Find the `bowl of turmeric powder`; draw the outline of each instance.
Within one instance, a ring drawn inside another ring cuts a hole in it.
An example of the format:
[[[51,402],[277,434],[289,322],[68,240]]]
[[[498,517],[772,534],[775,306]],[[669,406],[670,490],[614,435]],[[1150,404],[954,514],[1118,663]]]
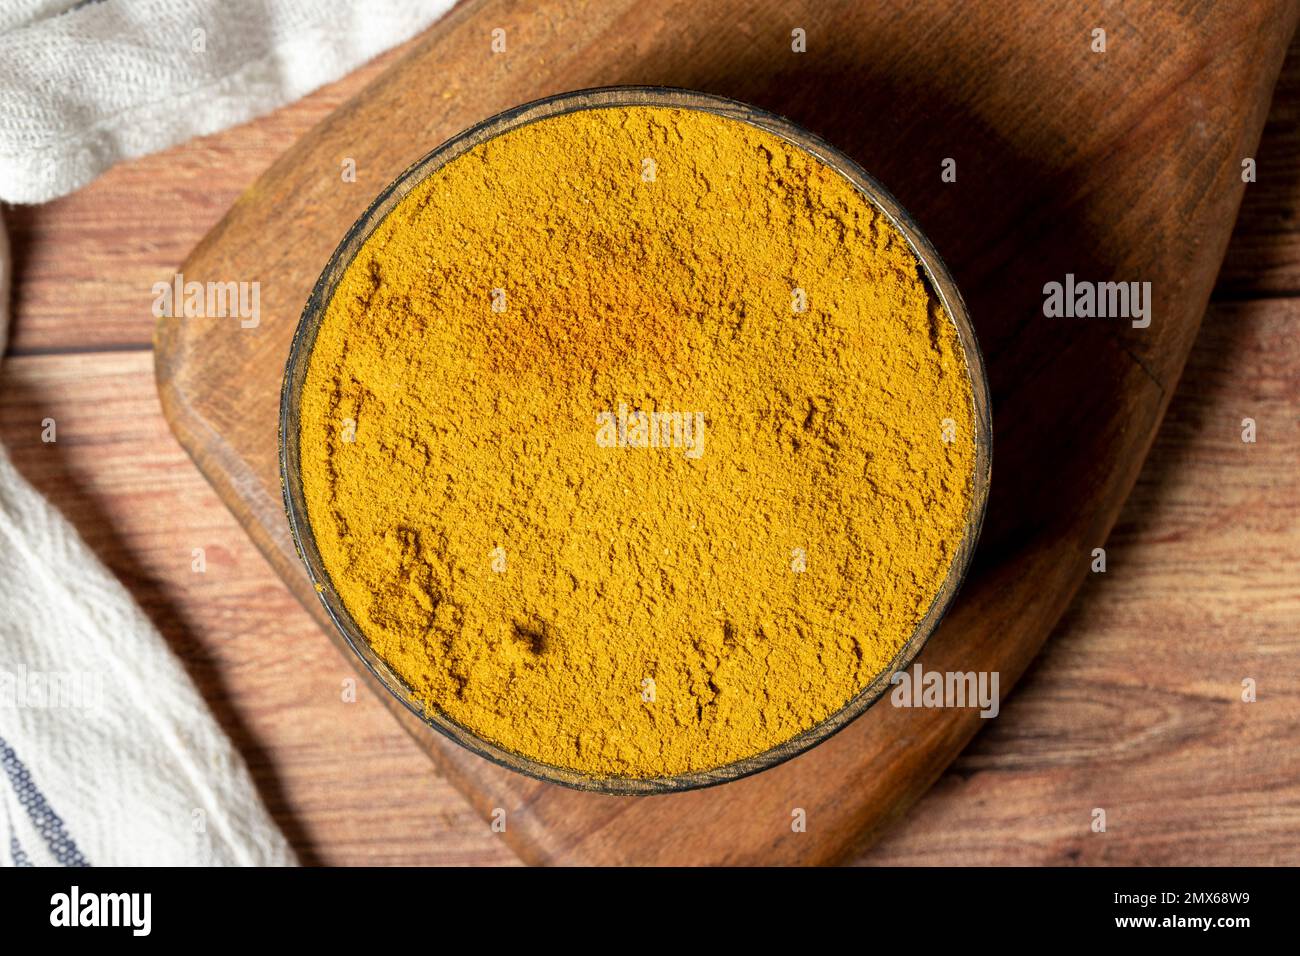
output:
[[[402,704],[456,743],[513,770],[567,786],[618,794],[651,794],[720,784],[771,767],[820,743],[866,711],[919,652],[957,593],[979,535],[991,472],[991,421],[982,359],[960,294],[934,248],[895,200],[848,157],[785,119],[718,96],[666,88],[618,87],[564,94],[510,110],[466,131],[419,160],[384,190],[344,238],[313,288],[292,343],[282,393],[279,449],[289,529],[326,611],[359,660]]]

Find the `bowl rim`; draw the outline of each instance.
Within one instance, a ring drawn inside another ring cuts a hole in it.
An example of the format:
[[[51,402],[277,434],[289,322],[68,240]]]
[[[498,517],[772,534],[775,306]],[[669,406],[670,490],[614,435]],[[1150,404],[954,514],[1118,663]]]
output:
[[[412,714],[450,740],[495,764],[536,779],[574,789],[616,795],[644,795],[687,791],[720,785],[778,766],[831,738],[885,696],[894,675],[908,668],[938,628],[965,580],[983,525],[991,479],[992,427],[986,367],[963,298],[937,250],[900,203],[873,177],[847,155],[783,116],[730,98],[693,90],[661,86],[605,86],[559,93],[507,109],[455,135],[414,162],[382,190],[346,232],[314,284],[292,338],[281,389],[278,444],[281,482],[285,511],[294,545],[329,619],[368,672]],[[319,328],[336,286],[359,249],[388,214],[425,178],[483,142],[530,123],[571,112],[638,106],[702,111],[755,126],[811,154],[849,181],[870,203],[884,213],[907,242],[922,269],[922,277],[955,326],[964,351],[972,395],[976,457],[970,478],[972,495],[964,531],[946,575],[921,621],[887,666],[832,714],[796,735],[762,751],[715,768],[657,777],[600,776],[542,762],[502,747],[414,697],[411,689],[376,652],[342,601],[322,561],[308,514],[301,473],[300,397]]]

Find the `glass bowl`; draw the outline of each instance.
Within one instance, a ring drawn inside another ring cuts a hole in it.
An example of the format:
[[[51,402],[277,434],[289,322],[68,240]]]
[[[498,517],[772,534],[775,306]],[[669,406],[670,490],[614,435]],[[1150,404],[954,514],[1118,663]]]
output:
[[[987,383],[982,357],[963,301],[952,278],[933,246],[895,199],[883,187],[843,153],[784,118],[727,98],[688,90],[629,86],[585,90],[557,95],[508,110],[465,131],[418,160],[381,193],[348,232],[328,262],[307,301],[291,345],[282,390],[279,429],[280,465],[286,512],[293,539],[326,612],[361,662],[397,700],[434,730],[488,760],[528,776],[582,790],[627,795],[676,792],[722,784],[775,766],[827,740],[884,696],[895,673],[906,669],[924,646],[952,602],[968,569],[984,517],[991,471],[991,426]],[[957,328],[970,372],[975,426],[976,463],[972,479],[972,502],[963,536],[947,576],[923,619],[886,669],[834,713],[807,730],[763,752],[710,769],[663,777],[597,776],[543,763],[503,748],[415,699],[410,689],[375,652],[344,605],[324,567],[308,518],[300,465],[300,397],[319,325],[341,275],[375,227],[424,178],[479,144],[508,131],[551,116],[590,108],[652,106],[709,112],[758,127],[811,154],[849,180],[903,235],[922,266],[932,294],[938,297]]]

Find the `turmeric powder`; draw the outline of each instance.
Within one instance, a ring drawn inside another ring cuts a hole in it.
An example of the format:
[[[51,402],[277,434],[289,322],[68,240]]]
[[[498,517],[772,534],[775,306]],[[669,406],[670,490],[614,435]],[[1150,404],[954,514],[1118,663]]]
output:
[[[324,309],[301,396],[301,470],[309,520],[329,579],[374,650],[426,705],[509,752],[595,777],[664,777],[711,769],[761,753],[820,723],[878,677],[911,636],[948,574],[972,509],[976,429],[969,368],[959,337],[902,234],[848,179],[806,151],[755,125],[708,112],[652,106],[590,108],[539,119],[481,143],[417,183],[362,244]]]

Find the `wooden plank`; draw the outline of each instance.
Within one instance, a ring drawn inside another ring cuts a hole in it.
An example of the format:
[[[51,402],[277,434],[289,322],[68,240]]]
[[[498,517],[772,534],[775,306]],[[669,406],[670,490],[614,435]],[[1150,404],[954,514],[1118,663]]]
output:
[[[1221,299],[1300,294],[1300,43],[1293,42],[1286,58],[1257,156],[1256,182],[1247,186],[1233,240],[1220,273],[1215,295]]]
[[[514,857],[445,781],[434,775],[424,754],[396,728],[377,698],[361,683],[354,703],[343,702],[344,681],[356,677],[350,665],[322,638],[318,627],[282,584],[173,439],[159,409],[149,352],[10,358],[0,379],[0,437],[22,474],[54,502],[130,591],[181,658],[204,697],[249,764],[253,777],[272,814],[304,861],[337,864],[512,862]],[[41,442],[42,420],[55,419],[57,442]],[[204,548],[206,571],[193,571],[193,548]]]
[[[306,292],[339,235],[382,184],[429,147],[485,115],[546,93],[595,83],[643,82],[704,88],[773,108],[825,135],[879,175],[928,229],[966,292],[989,362],[996,404],[997,470],[981,559],[958,606],[925,652],[927,668],[1000,670],[1006,691],[1022,673],[1084,576],[1090,549],[1104,541],[1136,474],[1191,345],[1241,197],[1240,155],[1255,145],[1296,14],[1295,5],[1263,4],[1245,10],[1133,4],[1119,14],[1097,5],[1026,3],[1019,9],[919,4],[899,6],[745,4],[725,31],[691,4],[608,3],[591,9],[551,2],[533,10],[481,1],[462,5],[365,93],[294,147],[245,195],[184,264],[187,277],[262,282],[263,322],[257,330],[232,330],[229,323],[163,321],[158,330],[158,374],[165,410],[184,444],[298,596],[315,602],[283,529],[275,464],[275,408],[285,347]],[[920,795],[979,726],[972,714],[878,708],[808,756],[722,790],[635,801],[574,794],[509,775],[417,728],[418,738],[482,813],[507,808],[512,846],[529,861],[782,862],[838,860],[854,841],[874,838]],[[1069,272],[1100,279],[1151,281],[1156,319],[1148,329],[1042,319],[1042,284]],[[822,41],[802,57],[788,50],[792,20]],[[787,827],[791,806],[804,806],[817,824],[795,839]],[[509,56],[491,57],[487,27],[502,26],[512,39]],[[356,158],[360,189],[339,185],[339,156]],[[1112,33],[1105,55],[1089,50],[1090,29],[1105,22]],[[959,180],[946,189],[937,179],[941,158],[957,156]]]
[[[1147,464],[1107,544],[1108,570],[1088,579],[1030,678],[917,807],[907,825],[895,830],[861,861],[876,864],[1109,864],[1194,865],[1300,863],[1300,753],[1288,743],[1300,737],[1300,584],[1300,532],[1294,520],[1300,485],[1295,452],[1300,445],[1300,343],[1293,332],[1300,321],[1300,299],[1217,305],[1207,319]],[[1241,442],[1241,420],[1249,416],[1259,424],[1256,444]],[[1241,681],[1250,676],[1258,682],[1258,702],[1243,703]],[[1107,832],[1091,832],[1092,809],[1106,809]]]

